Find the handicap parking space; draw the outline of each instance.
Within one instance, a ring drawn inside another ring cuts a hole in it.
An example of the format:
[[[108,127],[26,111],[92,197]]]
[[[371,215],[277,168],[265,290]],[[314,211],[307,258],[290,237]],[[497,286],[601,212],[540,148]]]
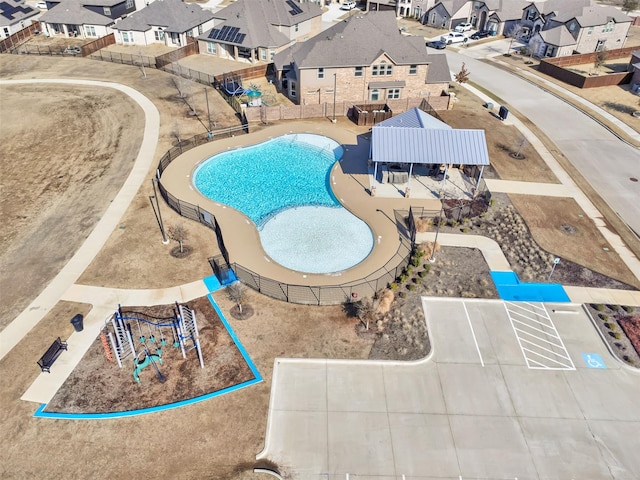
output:
[[[344,478],[347,473],[359,479],[438,478],[611,478],[610,472],[616,472],[615,478],[640,478],[640,460],[629,451],[636,442],[640,418],[640,375],[612,361],[585,312],[577,306],[524,306],[528,319],[509,312],[502,301],[424,298],[422,302],[434,351],[430,358],[416,362],[384,362],[290,359],[275,364],[265,451],[257,457],[272,459],[297,478]],[[535,352],[544,351],[555,362],[560,356],[566,368],[531,368],[533,354],[521,348],[522,339],[539,342],[526,348]],[[584,352],[596,354],[612,368],[588,368],[581,357]],[[513,328],[514,323],[523,332],[536,331],[537,340]],[[548,350],[535,350],[539,344]]]

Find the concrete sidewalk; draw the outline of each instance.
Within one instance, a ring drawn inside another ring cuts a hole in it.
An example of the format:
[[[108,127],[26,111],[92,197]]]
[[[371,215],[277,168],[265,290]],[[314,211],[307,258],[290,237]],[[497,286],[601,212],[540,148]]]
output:
[[[116,89],[127,95],[143,109],[145,116],[145,124],[141,146],[131,171],[124,184],[94,229],[72,258],[34,301],[0,333],[0,360],[4,357],[49,311],[59,300],[62,295],[80,276],[101,249],[118,224],[149,172],[155,153],[159,132],[160,117],[158,111],[153,103],[139,92],[125,85],[108,82],[68,79],[37,79],[33,80],[1,80],[0,85],[33,84],[46,83],[80,85]]]

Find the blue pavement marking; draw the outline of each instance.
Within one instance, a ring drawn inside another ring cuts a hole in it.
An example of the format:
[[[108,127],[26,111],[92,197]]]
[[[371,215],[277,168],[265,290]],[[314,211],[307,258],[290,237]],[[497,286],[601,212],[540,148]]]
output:
[[[223,287],[215,275],[210,275],[212,276],[206,277],[203,280],[207,288],[209,293],[215,292],[216,291]]]
[[[103,413],[88,413],[82,414],[51,412],[43,412],[47,404],[42,404],[34,414],[34,417],[40,418],[59,419],[82,420],[110,419],[127,417],[146,414],[180,407],[217,397],[254,384],[262,382],[263,378],[254,364],[220,309],[211,294],[207,295],[209,300],[224,326],[252,372],[255,378],[246,382],[190,399],[168,404],[142,409],[119,412]],[[208,277],[204,280],[207,286],[215,284],[206,281],[212,277]]]
[[[491,271],[490,273],[499,295],[501,299],[511,301],[556,302],[554,303],[571,302],[561,284],[527,283],[521,282],[515,273],[511,271]]]
[[[606,369],[607,367],[602,359],[599,354],[593,353],[582,353],[583,359],[588,368],[599,369]]]

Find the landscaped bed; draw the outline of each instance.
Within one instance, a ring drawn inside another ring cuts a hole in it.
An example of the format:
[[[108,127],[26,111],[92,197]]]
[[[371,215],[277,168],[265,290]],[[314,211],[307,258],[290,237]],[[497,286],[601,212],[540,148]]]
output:
[[[633,367],[640,368],[640,307],[636,306],[626,306],[607,304],[597,304],[594,303],[586,305],[587,310],[591,316],[600,331],[602,336],[615,356],[624,363]]]

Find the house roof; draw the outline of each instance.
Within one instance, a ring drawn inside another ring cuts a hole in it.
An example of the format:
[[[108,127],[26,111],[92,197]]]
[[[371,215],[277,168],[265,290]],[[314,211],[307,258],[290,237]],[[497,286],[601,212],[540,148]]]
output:
[[[532,2],[525,0],[500,0],[498,6],[494,5],[495,15],[500,21],[518,20],[522,18],[524,8]]]
[[[484,130],[451,129],[437,128],[411,128],[403,127],[387,128],[375,125],[372,129],[372,161],[377,162],[384,162],[426,164],[442,164],[489,165],[489,158]]]
[[[585,7],[580,14],[575,16],[576,19],[581,27],[586,27],[604,25],[608,23],[611,20],[617,23],[631,22],[632,19],[617,9],[611,6],[605,6],[595,5],[593,6]],[[565,21],[563,16],[557,16],[556,20],[561,21]],[[570,17],[565,20],[567,21],[574,17]]]
[[[0,26],[10,26],[18,23],[21,21],[38,14],[40,10],[36,10],[29,6],[24,1],[10,0],[0,0]]]
[[[267,47],[281,47],[291,42],[288,36],[280,31],[281,26],[289,27],[322,15],[322,9],[314,2],[299,2],[295,0],[238,0],[219,11],[214,13],[213,17],[219,21],[213,29],[209,30],[199,37],[200,40],[236,45],[248,48]]]
[[[577,41],[569,31],[565,25],[560,25],[550,29],[539,32],[540,35],[545,43],[559,47],[575,45]]]
[[[542,1],[536,1],[535,4],[540,13],[546,16],[553,14],[557,16],[563,16],[567,19],[580,14],[583,8],[591,5],[592,0],[544,0]]]
[[[180,0],[155,0],[147,6],[133,13],[128,17],[117,22],[113,29],[124,31],[147,31],[154,27],[163,27],[170,32],[182,33],[192,29],[214,18],[212,12],[205,10],[197,4],[191,3],[184,3]]]
[[[439,83],[451,81],[451,74],[445,54],[429,54],[426,62],[429,66],[427,73],[427,78],[426,83]]]
[[[374,61],[384,55],[390,58],[396,65],[428,64],[431,56],[427,54],[423,37],[403,36],[398,28],[394,11],[380,11],[353,15],[304,42],[295,44],[275,55],[274,62],[278,70],[291,63],[296,63],[299,69],[326,67],[370,66]],[[376,41],[372,43],[370,33],[376,31]]]
[[[415,107],[401,114],[394,116],[375,125],[377,127],[394,127],[417,128],[442,129],[451,129],[450,126],[416,107]]]
[[[450,17],[460,10],[464,5],[468,3],[468,0],[441,0],[434,5],[434,7],[439,6],[443,7],[449,15]]]
[[[88,9],[86,6],[102,6],[111,7],[123,2],[123,0],[64,0],[51,8],[40,17],[40,21],[48,23],[61,23],[81,25],[109,25],[115,21],[111,18]]]

